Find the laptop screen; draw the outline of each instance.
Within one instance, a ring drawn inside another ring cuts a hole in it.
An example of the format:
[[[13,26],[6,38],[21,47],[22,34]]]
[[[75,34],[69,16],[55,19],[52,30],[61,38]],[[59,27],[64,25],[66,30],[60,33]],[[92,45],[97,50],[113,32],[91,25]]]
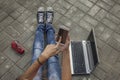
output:
[[[90,40],[92,51],[94,62],[95,67],[98,63],[98,61],[97,48],[96,43],[94,30],[92,29],[87,39],[89,42]]]

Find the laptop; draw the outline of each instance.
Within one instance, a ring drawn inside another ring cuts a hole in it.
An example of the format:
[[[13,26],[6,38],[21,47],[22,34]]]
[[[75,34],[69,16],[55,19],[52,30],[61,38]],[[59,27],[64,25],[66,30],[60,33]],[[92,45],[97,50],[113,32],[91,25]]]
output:
[[[99,59],[98,54],[96,41],[95,36],[94,29],[92,29],[89,34],[87,38],[87,40],[77,41],[71,41],[70,44],[69,48],[70,52],[70,58],[71,72],[72,75],[81,74],[90,74],[95,68],[99,62]]]

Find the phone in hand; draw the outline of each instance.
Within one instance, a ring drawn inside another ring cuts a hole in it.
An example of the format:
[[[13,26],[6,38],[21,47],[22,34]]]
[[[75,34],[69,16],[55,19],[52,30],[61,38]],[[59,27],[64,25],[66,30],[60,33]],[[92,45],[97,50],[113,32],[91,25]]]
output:
[[[60,38],[61,36],[61,43],[64,44],[65,44],[66,40],[67,37],[69,32],[69,28],[61,27],[60,26],[58,33],[56,40],[58,41]]]

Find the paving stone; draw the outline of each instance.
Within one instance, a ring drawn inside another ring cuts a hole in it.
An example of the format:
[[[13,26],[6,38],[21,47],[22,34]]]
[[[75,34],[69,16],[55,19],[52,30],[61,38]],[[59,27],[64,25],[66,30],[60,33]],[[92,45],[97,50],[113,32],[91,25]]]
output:
[[[117,25],[109,20],[107,19],[103,19],[102,22],[112,29],[115,30],[116,30]]]
[[[21,6],[16,10],[20,13],[23,13],[26,9],[22,6]]]
[[[119,49],[120,47],[120,43],[116,40],[118,39],[113,36],[117,34],[115,33],[114,32],[112,36],[107,42],[107,43],[117,50],[120,51]]]
[[[101,61],[107,62],[105,61],[109,58],[108,57],[112,51],[113,49],[113,48],[106,44],[104,44],[106,45],[101,48]]]
[[[15,30],[12,26],[8,26],[5,30],[5,32],[9,34],[9,36],[10,36],[15,39],[19,38],[20,34],[20,33]]]
[[[102,0],[111,6],[113,6],[115,3],[113,0]]]
[[[23,44],[25,41],[29,39],[29,37],[31,37],[33,33],[33,31],[32,33],[29,29],[26,31],[21,35],[20,36],[18,39],[19,42]]]
[[[109,13],[106,15],[106,19],[107,18],[117,24],[119,24],[120,23],[120,19],[113,15]]]
[[[120,5],[119,4],[115,4],[117,5],[114,5],[112,9],[109,11],[112,13],[116,16],[120,18],[119,9],[120,11]]]
[[[47,0],[47,2],[45,4],[49,6],[52,6],[54,4],[56,0]]]
[[[20,17],[19,16],[17,20],[21,23],[23,23],[32,13],[29,11],[27,10],[23,12]]]
[[[91,31],[91,30],[93,27],[93,25],[84,20],[81,20],[79,23],[79,25],[89,31]]]
[[[95,16],[95,15],[100,9],[101,8],[96,5],[94,5],[90,10],[88,13],[89,15],[94,16]]]
[[[81,10],[85,12],[87,12],[90,8],[78,1],[73,5],[75,6]]]
[[[0,79],[5,80],[16,80],[16,78],[20,76],[23,72],[21,69],[16,66],[14,66]]]
[[[15,19],[17,19],[20,15],[20,13],[16,10],[9,15]]]
[[[5,74],[14,64],[11,60],[7,59],[5,62],[0,65],[0,77],[4,75],[2,74]]]
[[[79,25],[74,24],[74,29],[70,30],[71,41],[72,40],[78,40],[76,41],[85,40],[86,39],[89,33],[88,31],[78,26]],[[81,35],[82,36],[79,35],[80,33]],[[84,34],[83,35],[83,33],[84,33]],[[76,35],[76,36],[75,37],[75,35]]]
[[[77,12],[77,8],[73,6],[73,7],[70,8],[65,15],[66,17],[70,18]]]
[[[79,0],[80,2],[91,8],[93,5],[93,3],[88,0]]]
[[[95,71],[92,73],[101,80],[104,80],[106,76],[106,74],[103,70],[98,67],[96,67]]]
[[[106,16],[107,12],[105,10],[101,9],[95,16],[96,19],[100,21],[101,20]]]
[[[18,31],[15,33],[22,34],[23,33],[27,30],[26,25],[25,27],[22,23],[21,25],[17,20],[15,21],[11,24],[12,28],[14,28],[14,31]]]
[[[104,41],[107,41],[111,36],[113,32],[113,31],[106,27],[103,33],[101,34],[100,39]]]
[[[16,65],[23,69],[28,63],[29,62],[31,61],[32,55],[30,54],[33,54],[29,51],[26,51],[24,56],[18,61]]]
[[[56,3],[51,7],[55,8],[53,9],[62,14],[63,14],[68,10],[66,9],[62,6],[57,3]]]
[[[0,22],[5,19],[8,15],[8,14],[1,10],[0,13]]]
[[[1,33],[0,31],[0,43],[5,39],[6,39],[7,36],[8,38],[7,32],[6,34],[3,30]]]
[[[30,60],[25,66],[24,68],[25,72],[31,65],[32,64]]]
[[[73,4],[78,0],[65,0],[72,4]]]
[[[95,28],[95,32],[97,37],[100,37],[101,35],[104,31],[106,27],[107,26],[101,23],[99,23]]]
[[[57,12],[54,12],[54,15],[53,24],[57,21],[63,16]]]
[[[18,53],[11,48],[11,46],[9,46],[4,52],[5,55],[10,58],[13,62],[17,62],[23,55],[18,54]]]
[[[107,10],[111,9],[111,6],[107,4],[101,0],[98,0],[96,4],[103,8],[103,9]]]
[[[62,0],[58,0],[58,3],[62,6],[67,9],[69,9],[72,5],[67,2],[68,1]]]
[[[80,18],[81,20],[84,15],[85,15],[84,12],[78,10],[74,15],[74,16],[70,18],[73,20],[73,21],[78,23],[80,20]]]
[[[96,37],[97,46],[98,48],[102,48],[105,44],[103,41],[97,38]]]
[[[84,18],[84,20],[93,25],[94,26],[96,26],[98,23],[98,21],[97,21],[93,18],[90,16],[86,15]]]
[[[12,3],[12,4],[7,6],[4,10],[6,13],[10,14],[11,13],[20,7],[21,6],[17,3],[16,2]]]
[[[14,21],[13,18],[12,18],[8,16],[8,17],[3,20],[0,24],[0,31],[2,31],[4,29]]]
[[[8,46],[8,44],[9,46],[12,40],[10,36],[5,36],[5,38],[1,41],[0,46],[0,51],[3,52]]]
[[[1,54],[3,52],[0,52],[0,65],[1,64],[6,60],[8,59],[4,56],[6,55]]]
[[[23,23],[25,26],[25,27],[30,28],[32,26],[37,24],[37,18],[35,14],[33,14],[29,16],[30,17],[26,19]]]
[[[94,3],[95,3],[99,0],[88,0]]]
[[[91,74],[89,78],[87,79],[90,80],[99,80],[97,77]]]

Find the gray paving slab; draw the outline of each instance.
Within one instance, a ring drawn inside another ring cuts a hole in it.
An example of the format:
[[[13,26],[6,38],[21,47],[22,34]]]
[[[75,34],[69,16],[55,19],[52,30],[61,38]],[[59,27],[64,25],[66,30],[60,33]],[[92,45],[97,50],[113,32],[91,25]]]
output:
[[[0,80],[12,80],[14,79],[24,72],[31,65],[32,43],[33,45],[35,31],[37,27],[37,22],[36,15],[38,7],[42,6],[46,8],[51,5],[54,9],[55,14],[53,24],[54,28],[57,33],[60,26],[65,26],[69,28],[70,28],[70,34],[71,40],[81,40],[85,39],[88,35],[91,28],[95,28],[95,32],[97,40],[97,46],[100,58],[100,62],[99,64],[93,72],[92,74],[87,76],[85,75],[72,76],[72,80],[120,80],[120,50],[120,13],[119,15],[120,7],[120,1],[118,0],[0,0]],[[26,51],[24,55],[19,55],[11,49],[10,45],[12,40],[13,40],[16,39],[24,46]]]
[[[15,79],[23,73],[23,70],[22,70],[18,67],[14,65],[1,79],[2,80],[17,80]]]

